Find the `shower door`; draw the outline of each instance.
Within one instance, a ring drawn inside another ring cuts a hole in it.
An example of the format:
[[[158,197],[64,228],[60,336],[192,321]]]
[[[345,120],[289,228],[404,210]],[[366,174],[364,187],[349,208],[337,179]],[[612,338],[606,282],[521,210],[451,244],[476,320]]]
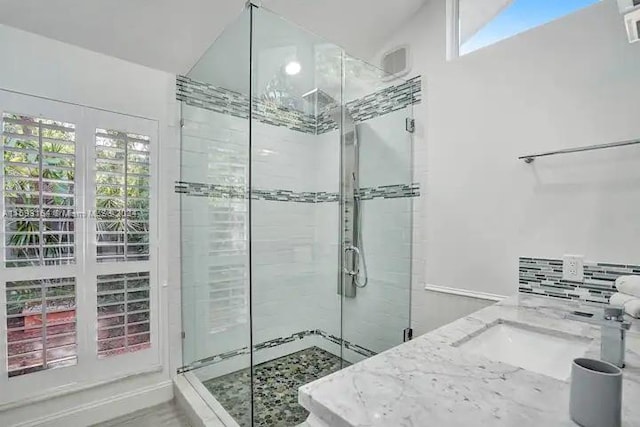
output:
[[[412,218],[412,136],[406,129],[407,119],[412,119],[413,85],[409,82],[388,78],[378,69],[346,55],[343,49],[262,8],[252,8],[250,176],[251,188],[250,220],[253,425],[296,425],[305,420],[307,412],[297,404],[297,388],[403,342],[403,332],[409,327]]]
[[[410,309],[412,262],[413,198],[418,193],[413,184],[413,118],[414,82],[391,78],[380,70],[346,54],[343,60],[343,93],[341,157],[341,249],[339,282],[342,295],[342,358],[351,363],[364,359],[402,343],[410,333]]]
[[[340,298],[336,291],[339,214],[339,133],[341,84],[342,49],[262,8],[253,7],[252,11],[251,88],[251,150],[250,167],[252,192],[250,211],[252,359],[253,426],[293,426],[304,422],[308,414],[298,403],[298,387],[343,368],[340,339]]]

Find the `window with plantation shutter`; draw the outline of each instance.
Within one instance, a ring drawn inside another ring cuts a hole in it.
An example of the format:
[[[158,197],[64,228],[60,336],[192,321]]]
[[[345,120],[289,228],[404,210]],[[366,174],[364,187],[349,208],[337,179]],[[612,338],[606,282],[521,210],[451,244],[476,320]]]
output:
[[[150,143],[149,137],[111,130],[96,129],[96,219],[98,244],[97,257],[99,262],[126,261],[141,261],[149,259],[149,245],[150,171],[149,167],[150,157],[149,149]]]
[[[8,376],[12,377],[50,368],[74,365],[77,361],[76,328],[76,286],[74,278],[63,278],[59,279],[45,279],[10,282],[6,283],[6,296],[8,363]]]
[[[150,312],[149,273],[133,273],[131,274],[118,274],[98,276],[98,294],[97,298],[98,322],[98,356],[103,357],[116,355],[148,348],[150,341]]]
[[[151,320],[149,271],[125,272],[130,270],[125,265],[135,264],[147,269],[150,256],[150,161],[150,137],[111,129],[97,128],[95,135],[96,194],[95,198],[97,245],[96,261],[110,273],[97,276],[97,292],[98,356],[102,358],[135,352],[148,348],[151,340],[150,329]]]
[[[159,346],[157,243],[157,148],[158,125],[157,121],[0,90],[0,235],[0,406],[18,404],[37,395],[46,395],[60,389],[75,390],[162,367]]]
[[[76,143],[76,125],[51,119],[4,112],[2,116],[2,181],[4,245],[3,256],[4,266],[12,270],[20,270],[32,267],[50,268],[75,263],[76,202],[75,191]],[[76,302],[75,281],[74,277],[46,279],[35,277],[30,280],[15,280],[5,282],[6,352],[8,376],[13,377],[57,367],[76,364]]]
[[[2,133],[5,221],[5,265],[9,267],[67,264],[75,262],[75,125],[58,121],[13,114],[2,113]]]

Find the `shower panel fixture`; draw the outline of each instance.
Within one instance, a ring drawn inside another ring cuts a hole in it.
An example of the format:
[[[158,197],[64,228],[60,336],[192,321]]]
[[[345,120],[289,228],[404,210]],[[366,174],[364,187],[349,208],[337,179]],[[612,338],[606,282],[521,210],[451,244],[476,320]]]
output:
[[[355,298],[357,288],[365,288],[368,283],[368,274],[362,234],[362,206],[360,197],[359,176],[359,155],[360,148],[356,123],[347,107],[342,108],[336,100],[324,91],[316,88],[302,96],[311,108],[313,114],[317,117],[327,116],[341,128],[341,181],[343,202],[341,219],[343,232],[341,239],[341,265],[340,280],[338,280],[338,293],[350,298]]]

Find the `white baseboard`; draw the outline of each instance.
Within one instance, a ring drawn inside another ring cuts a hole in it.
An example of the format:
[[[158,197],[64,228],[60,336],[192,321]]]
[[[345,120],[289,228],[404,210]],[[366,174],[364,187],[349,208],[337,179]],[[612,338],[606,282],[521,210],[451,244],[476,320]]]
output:
[[[163,382],[106,398],[75,407],[67,410],[17,424],[16,427],[36,427],[40,426],[53,427],[82,427],[110,420],[143,409],[169,401],[173,398],[173,381],[163,381]]]
[[[430,291],[454,295],[467,297],[498,302],[504,300],[506,296],[496,294],[474,291],[467,290],[463,289],[446,287],[427,284],[424,289]]]

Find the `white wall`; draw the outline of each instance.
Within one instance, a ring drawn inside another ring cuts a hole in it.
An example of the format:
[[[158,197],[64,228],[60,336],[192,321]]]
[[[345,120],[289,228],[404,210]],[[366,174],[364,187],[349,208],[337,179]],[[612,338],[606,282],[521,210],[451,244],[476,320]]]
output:
[[[170,188],[178,170],[178,148],[174,76],[0,25],[0,44],[3,54],[3,61],[0,70],[0,89],[12,91],[158,120],[160,134],[161,190]],[[162,195],[160,203],[160,285],[160,305],[160,341],[162,370],[76,393],[68,394],[43,402],[18,406],[0,413],[0,425],[12,425],[38,419],[49,425],[85,425],[104,420],[172,397],[171,378],[180,359],[180,317],[179,304],[169,304],[169,300],[180,301],[179,277],[169,276],[169,265],[177,261],[177,251],[172,250],[172,258],[168,254],[168,222],[167,212],[171,199]],[[34,385],[34,394],[43,392]]]
[[[429,332],[475,312],[495,303],[497,301],[476,297],[478,296],[466,296],[449,293],[448,291],[421,290],[425,297],[415,302],[414,306],[417,310],[418,321],[414,323],[414,335],[418,336]]]
[[[519,255],[559,257],[566,253],[584,254],[588,259],[600,261],[637,262],[639,257],[640,224],[637,220],[640,210],[640,150],[636,147],[542,159],[529,166],[517,160],[519,154],[616,141],[640,137],[640,122],[638,116],[640,44],[629,45],[615,1],[610,0],[447,63],[446,59],[445,0],[431,0],[382,50],[396,44],[411,43],[415,73],[424,75],[424,102],[415,109],[418,124],[416,156],[416,171],[425,175],[427,201],[415,224],[426,246],[425,283],[506,295],[516,293],[518,284],[517,259]],[[429,298],[419,279],[414,282],[414,322],[428,322],[424,299]]]

